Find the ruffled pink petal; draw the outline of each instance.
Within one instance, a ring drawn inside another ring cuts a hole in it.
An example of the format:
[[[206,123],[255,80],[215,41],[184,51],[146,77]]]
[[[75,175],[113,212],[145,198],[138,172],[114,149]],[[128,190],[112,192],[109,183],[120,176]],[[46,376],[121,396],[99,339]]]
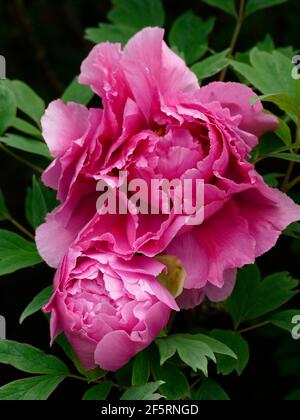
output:
[[[180,308],[180,309],[187,310],[192,309],[199,305],[203,302],[205,298],[205,294],[203,290],[204,289],[184,289],[182,294],[176,299],[177,303]]]
[[[232,116],[240,116],[241,120],[239,127],[243,130],[253,134],[259,137],[267,131],[275,131],[278,127],[278,121],[275,116],[264,113],[262,104],[258,101],[253,105],[251,106],[250,101],[258,95],[251,89],[245,85],[239,83],[229,82],[225,83],[221,82],[214,82],[201,88],[196,97],[203,103],[220,102],[223,107],[229,109]]]
[[[207,220],[201,225],[194,228],[192,232],[185,234],[174,240],[166,250],[166,254],[175,255],[180,259],[187,273],[187,277],[185,287],[189,289],[203,288],[208,282],[220,288],[223,287],[225,280],[225,272],[229,269],[239,268],[254,261],[255,257],[255,241],[249,234],[248,224],[246,219],[240,216],[238,207],[233,203],[229,201],[222,209]]]
[[[116,259],[112,264],[114,268],[120,271],[135,273],[139,276],[142,274],[151,275],[156,278],[165,268],[165,266],[157,260],[143,256],[134,255],[131,260],[127,261],[120,259]]]
[[[121,61],[122,57],[121,44],[106,43],[102,43],[94,47],[87,58],[83,61],[81,68],[81,73],[79,77],[79,81],[80,83],[89,85],[95,93],[101,97],[105,107],[108,106],[119,119],[122,114],[127,98],[130,96],[125,78],[124,77]]]
[[[116,371],[126,364],[136,353],[136,343],[133,342],[127,332],[118,330],[120,331],[114,331],[106,335],[98,344],[96,348],[94,357],[96,362],[103,370],[112,371]]]
[[[170,49],[164,41],[162,47],[162,61],[161,86],[160,90],[167,103],[169,94],[171,98],[177,97],[178,93],[189,93],[199,89],[199,84],[196,76],[189,68],[181,57]]]
[[[255,253],[257,257],[270,250],[276,243],[283,230],[292,223],[300,220],[300,206],[296,204],[285,194],[276,189],[270,188],[260,180],[257,188],[247,191],[236,196],[234,200],[239,207],[241,216],[247,220],[249,227],[249,233],[256,241]]]
[[[67,309],[64,301],[65,297],[64,293],[56,292],[55,304],[52,309],[51,318],[57,314],[59,325],[61,329],[65,334],[72,348],[76,354],[85,370],[89,371],[93,369],[97,366],[95,362],[94,355],[95,350],[97,343],[87,334],[85,334],[81,331],[77,331],[74,327],[74,319],[71,313]],[[56,339],[52,335],[52,340]]]
[[[191,232],[175,238],[167,248],[165,252],[168,255],[172,255],[179,258],[185,270],[187,275],[184,287],[188,289],[197,288],[202,289],[206,285],[209,261],[206,257],[205,245],[197,242]]]
[[[94,244],[96,249],[101,252],[112,252],[127,258],[131,258],[134,254],[133,245],[133,240],[134,242],[136,232],[137,216],[129,214],[125,215],[102,215],[96,214],[80,233],[78,238],[78,242],[83,247],[81,248],[89,247]]]
[[[59,182],[61,174],[61,164],[60,159],[55,159],[50,165],[43,173],[42,176],[42,180],[45,185],[55,190],[58,190],[59,186]]]
[[[79,333],[73,332],[70,334],[66,332],[66,336],[71,346],[76,354],[82,365],[85,370],[88,371],[95,369],[97,366],[94,355],[95,350],[96,346],[96,342],[88,337],[89,336],[84,336]]]
[[[203,291],[206,296],[210,301],[215,302],[221,302],[226,300],[232,293],[236,283],[237,270],[233,269],[234,270],[229,270],[225,271],[224,276],[224,285],[221,287],[214,286],[214,285],[209,283],[204,287]]]
[[[203,288],[195,289],[184,289],[183,293],[176,299],[179,307],[186,310],[192,309],[199,305],[207,298],[212,302],[220,302],[224,301],[231,295],[235,285],[236,279],[237,270],[229,270],[224,273],[224,285],[221,287],[214,286],[213,284],[209,283]]]
[[[122,63],[127,80],[131,90],[138,105],[146,117],[149,121],[152,112],[160,108],[160,97],[162,97],[164,103],[169,103],[181,92],[191,91],[200,87],[195,76],[188,68],[182,59],[172,52],[166,45],[163,40],[164,36],[164,30],[159,28],[145,28],[136,35],[130,40],[125,48]]]
[[[148,285],[152,293],[159,301],[163,303],[168,307],[176,311],[179,311],[179,308],[175,300],[168,290],[160,284],[157,280],[154,279],[150,282],[148,282]]]
[[[66,151],[74,141],[79,139],[84,135],[88,128],[89,124],[89,111],[85,106],[73,103],[64,104],[61,100],[56,100],[50,104],[42,118],[41,125],[42,123],[42,133],[52,155],[56,157],[60,155]]]
[[[164,329],[168,322],[171,312],[170,308],[162,302],[157,302],[148,310],[144,322],[146,327],[145,332],[143,339],[143,347],[147,347],[160,333]]]
[[[56,213],[51,213],[48,217],[45,223],[38,227],[36,231],[36,237],[35,237],[37,248],[39,253],[46,262],[50,267],[57,268],[68,249],[73,240],[76,233],[63,226],[56,218]]]
[[[44,224],[38,227],[36,231],[36,242],[38,250],[43,259],[53,268],[57,268],[62,259],[77,236],[90,220],[92,219],[96,212],[96,208],[97,192],[88,193],[88,181],[82,183],[77,183],[73,193],[67,201],[56,208],[53,212],[48,215]]]

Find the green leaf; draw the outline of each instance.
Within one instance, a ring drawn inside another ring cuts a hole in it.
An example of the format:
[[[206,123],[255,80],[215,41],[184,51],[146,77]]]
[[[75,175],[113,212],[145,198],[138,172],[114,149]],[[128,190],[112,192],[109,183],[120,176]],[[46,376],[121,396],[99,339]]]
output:
[[[227,301],[226,305],[232,318],[237,327],[241,322],[248,319],[248,311],[251,310],[251,302],[256,298],[252,296],[255,292],[250,293],[252,289],[256,291],[261,281],[261,277],[260,272],[257,265],[251,265],[247,266],[238,272],[237,280],[236,285],[232,294]]]
[[[11,365],[17,369],[27,373],[37,374],[58,375],[66,375],[70,372],[64,363],[56,357],[49,355],[38,349],[27,344],[24,344],[8,340],[0,340],[0,363]]]
[[[106,400],[111,390],[113,385],[113,381],[106,381],[102,383],[94,386],[89,389],[84,395],[82,399],[83,400],[102,401]]]
[[[73,357],[74,353],[71,347],[64,334],[62,333],[55,339],[55,343],[58,344],[69,358],[69,359],[73,361]]]
[[[163,27],[165,19],[165,13],[161,0],[146,0],[142,1],[138,0],[113,0],[114,8],[109,12],[108,17],[112,23],[101,23],[98,28],[88,28],[86,31],[86,39],[87,39],[95,43],[106,42],[119,42],[125,45],[129,39],[138,31],[145,27],[158,26]]]
[[[235,17],[237,16],[237,14],[235,6],[235,0],[204,0],[202,1],[209,5],[220,9],[229,14]]]
[[[150,375],[150,363],[147,350],[141,352],[135,357],[133,365],[132,378],[132,385],[135,386],[143,385],[147,383]]]
[[[76,368],[80,374],[84,376],[89,381],[87,382],[92,382],[101,379],[105,376],[107,372],[106,372],[101,369],[97,368],[90,371],[86,371],[83,367],[77,356],[74,352],[64,334],[61,334],[60,336],[56,338],[55,342],[62,348],[65,353],[73,363]]]
[[[132,375],[133,361],[132,359],[129,363],[117,371],[116,371],[114,375],[115,379],[119,386],[123,388],[127,388],[131,386],[132,382]]]
[[[213,330],[211,334],[213,338],[214,338],[225,344],[234,351],[237,356],[237,360],[227,356],[223,355],[217,355],[217,363],[218,373],[225,375],[227,375],[231,373],[235,370],[240,376],[249,362],[249,348],[248,344],[244,338],[238,333],[233,331],[217,330]]]
[[[284,55],[277,50],[270,53],[255,48],[250,51],[250,59],[251,65],[231,60],[231,66],[255,87],[265,95],[271,95],[280,93],[284,93],[294,97],[296,97],[297,89],[297,83],[291,76],[293,65],[290,58]]]
[[[26,319],[32,315],[40,311],[49,301],[53,292],[53,286],[49,286],[40,292],[29,304],[25,309],[21,315],[19,321],[21,325],[24,321]]]
[[[162,365],[177,352],[182,361],[192,368],[195,372],[200,369],[207,377],[208,371],[208,358],[216,363],[216,358],[215,354],[223,354],[235,358],[237,357],[230,348],[224,344],[208,336],[201,334],[192,335],[190,334],[176,334],[165,338],[161,338],[156,340],[159,350],[161,358],[160,364]]]
[[[290,95],[285,93],[281,93],[277,94],[265,95],[257,97],[256,99],[261,101],[264,102],[268,102],[272,103],[276,105],[283,111],[291,114],[297,116],[300,106],[298,101],[296,97]]]
[[[42,260],[37,251],[35,244],[24,239],[18,235],[10,231],[0,230],[0,276],[12,273],[20,269],[36,265],[42,262]]]
[[[10,216],[10,213],[8,209],[7,208],[3,194],[1,190],[0,191],[0,221],[8,220]]]
[[[191,335],[191,337],[195,340],[199,341],[199,340],[208,345],[215,354],[227,355],[235,359],[237,359],[237,357],[235,353],[228,346],[217,340],[210,337],[211,336],[200,334]]]
[[[47,400],[48,398],[55,390],[65,378],[62,376],[35,376],[37,377],[32,377],[15,381],[8,384],[0,388],[0,400],[11,400],[15,401],[20,400],[29,400],[33,401],[42,400]]]
[[[282,178],[286,175],[283,173],[269,173],[263,177],[265,182],[270,186],[274,188],[278,187],[279,185],[279,178]]]
[[[48,212],[50,212],[54,209],[59,205],[59,201],[56,198],[57,192],[51,189],[44,186],[44,184],[39,181],[38,181],[43,194],[44,198],[45,199]]]
[[[78,81],[78,77],[75,77],[68,87],[66,89],[63,95],[62,94],[62,99],[65,103],[69,102],[73,102],[81,104],[86,105],[90,102],[94,95],[89,86],[81,84]]]
[[[297,310],[288,310],[280,312],[275,314],[270,317],[270,322],[274,325],[290,333],[291,333],[295,326],[292,321],[295,316],[300,316],[300,311],[299,309]]]
[[[298,143],[294,143],[288,146],[284,146],[283,147],[282,142],[278,136],[274,136],[274,133],[267,133],[262,137],[261,137],[258,148],[259,155],[264,156],[272,156],[273,153],[280,153],[291,150],[292,149],[300,147],[300,142]]]
[[[291,153],[270,153],[269,156],[272,157],[284,160],[296,162],[300,163],[300,156],[299,154]]]
[[[298,222],[294,223],[292,223],[284,232],[285,235],[291,237],[295,239],[300,239],[300,223]]]
[[[279,127],[275,132],[278,137],[282,140],[285,145],[290,146],[291,146],[292,142],[292,137],[291,132],[289,127],[283,119],[278,118],[279,124],[280,124]]]
[[[212,30],[214,25],[215,19],[211,18],[206,21],[204,21],[199,17],[195,15],[192,11],[188,11],[176,20],[171,29],[169,36],[169,42],[171,46],[176,48],[179,52],[184,54],[185,59],[188,65],[192,64],[204,55],[208,48],[208,36]]]
[[[109,13],[108,17],[112,22],[116,24],[121,25],[138,30],[150,26],[158,26],[163,27],[165,19],[165,14],[162,2],[161,0],[112,0],[114,7]]]
[[[56,199],[56,191],[55,191],[44,186],[40,181],[33,177],[32,187],[28,188],[27,191],[25,205],[25,212],[27,220],[34,229],[44,222],[46,215],[52,211],[53,209],[57,207],[59,203]]]
[[[2,135],[11,125],[16,115],[17,108],[16,107],[15,98],[12,92],[4,85],[0,84],[0,135]]]
[[[28,192],[26,198],[26,216],[31,226],[35,229],[43,223],[48,212],[47,204],[42,189],[40,182],[38,182],[35,176],[33,176],[32,183],[32,188],[28,189]]]
[[[245,12],[245,17],[249,16],[259,10],[271,7],[277,5],[283,4],[284,3],[288,1],[286,0],[248,0],[248,1]]]
[[[40,130],[33,125],[31,124],[26,121],[19,118],[15,118],[12,122],[10,127],[14,128],[22,133],[32,136],[37,137],[37,138],[42,140],[43,138],[41,133]]]
[[[46,144],[36,139],[33,139],[13,134],[8,133],[5,137],[0,137],[0,142],[8,146],[19,150],[38,155],[45,157],[52,160],[50,153]]]
[[[289,58],[289,59],[293,57],[295,53],[294,54],[294,50],[292,46],[289,46],[285,47],[280,47],[276,49],[280,52],[280,53],[284,55],[288,58]]]
[[[151,362],[151,367],[154,378],[157,381],[161,381],[166,382],[159,387],[160,392],[169,400],[178,400],[186,398],[190,394],[189,385],[187,379],[180,369],[173,365],[167,363],[161,366],[155,361]]]
[[[239,271],[236,286],[231,296],[226,303],[228,309],[232,317],[234,322],[237,326],[242,322],[252,320],[263,316],[277,309],[289,301],[297,292],[294,289],[298,286],[298,281],[292,278],[285,272],[275,273],[262,280],[257,265],[250,265]]]
[[[246,51],[244,52],[237,52],[234,57],[235,62],[247,64],[250,64],[250,51]],[[232,61],[230,61],[231,66],[232,65]]]
[[[268,52],[272,53],[275,48],[275,45],[273,40],[269,33],[267,34],[263,41],[258,42],[256,45],[256,46],[259,50]]]
[[[45,110],[45,104],[43,100],[27,85],[21,81],[16,80],[14,81],[9,81],[9,85],[14,93],[16,99],[17,107],[24,113],[28,116],[40,126],[40,121],[43,114]]]
[[[109,41],[114,43],[119,42],[124,46],[131,37],[135,34],[136,30],[125,26],[113,24],[99,24],[99,27],[95,28],[90,28],[86,29],[85,38],[90,41],[94,42],[96,44]]]
[[[79,372],[87,378],[88,382],[92,382],[97,381],[103,378],[107,375],[107,372],[99,368],[96,368],[87,372],[82,366],[78,358],[79,365],[80,363],[81,368],[78,367],[78,363],[75,363],[76,366]]]
[[[230,400],[230,399],[227,394],[219,384],[218,384],[213,380],[209,378],[208,378],[203,381],[203,382],[197,391],[198,392],[195,392],[193,396],[193,400],[204,401],[206,401]]]
[[[200,81],[204,79],[209,78],[220,72],[222,70],[230,63],[230,60],[226,58],[229,51],[228,49],[226,50],[215,54],[192,66],[192,70],[196,75]]]
[[[120,400],[158,400],[164,397],[156,392],[158,389],[163,383],[162,381],[158,381],[156,382],[152,382],[148,383],[145,385],[132,387],[126,390],[122,396],[121,396]]]

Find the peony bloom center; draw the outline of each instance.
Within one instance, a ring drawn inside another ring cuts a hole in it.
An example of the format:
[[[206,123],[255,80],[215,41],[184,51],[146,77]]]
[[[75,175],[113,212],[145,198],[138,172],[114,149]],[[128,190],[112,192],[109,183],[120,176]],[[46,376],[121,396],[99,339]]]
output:
[[[150,307],[159,300],[147,291],[147,286],[143,280],[135,279],[131,281],[125,281],[112,269],[107,272],[107,267],[103,268],[97,261],[92,260],[84,261],[72,272],[64,291],[65,297],[64,299],[67,310],[75,316],[76,324],[74,329],[91,334],[95,340],[99,340],[110,331],[117,329],[125,331],[129,333],[135,328],[144,329],[139,324],[146,314]]]

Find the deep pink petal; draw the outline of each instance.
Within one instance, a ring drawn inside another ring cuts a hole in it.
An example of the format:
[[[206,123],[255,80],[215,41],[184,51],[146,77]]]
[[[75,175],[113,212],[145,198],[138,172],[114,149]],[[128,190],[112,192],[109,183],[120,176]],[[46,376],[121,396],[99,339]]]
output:
[[[101,97],[105,107],[109,107],[117,118],[121,117],[126,101],[129,95],[127,84],[125,80],[121,63],[122,53],[120,44],[113,44],[108,42],[106,43],[102,43],[94,47],[87,58],[82,64],[79,79],[80,83],[90,85],[93,91]]]
[[[46,142],[52,155],[56,157],[60,155],[66,151],[74,141],[79,139],[84,135],[88,128],[89,112],[87,108],[82,105],[72,103],[64,104],[60,99],[50,104],[42,118],[42,132]]]
[[[164,30],[159,28],[145,28],[136,35],[130,40],[125,48],[122,63],[127,80],[131,90],[138,105],[143,112],[146,118],[149,120],[153,111],[158,111],[160,107],[160,97],[163,97],[163,102],[168,103],[172,101],[179,93],[194,90],[199,87],[196,77],[188,68],[182,59],[170,50],[163,41],[164,35]]]
[[[240,216],[237,206],[232,203],[228,204],[199,226],[194,228],[192,232],[183,235],[173,241],[167,249],[165,253],[177,256],[182,262],[183,266],[187,272],[187,279],[185,285],[187,289],[203,288],[208,282],[218,287],[223,287],[225,280],[225,272],[229,269],[239,268],[254,261],[255,257],[255,241],[249,234],[249,232],[247,220]]]
[[[237,273],[237,270],[233,269],[234,270],[229,270],[225,271],[224,276],[224,285],[221,287],[214,286],[214,285],[209,283],[204,287],[203,291],[206,296],[210,301],[215,302],[221,302],[226,300],[232,293],[235,286]]]
[[[198,288],[200,289],[184,289],[183,293],[179,296],[176,300],[180,309],[187,310],[192,309],[201,304],[205,298],[205,294],[203,290],[203,289]]]
[[[95,361],[103,370],[112,371],[116,371],[128,363],[128,362],[136,353],[137,349],[137,345],[130,338],[129,334],[124,331],[113,331],[105,336],[98,344],[95,351]]]
[[[295,204],[287,195],[280,192],[279,190],[270,188],[260,180],[257,188],[245,192],[238,195],[234,199],[240,210],[241,215],[247,220],[249,227],[249,232],[256,242],[255,252],[257,257],[270,250],[276,243],[283,230],[292,223],[300,220],[300,206]]]
[[[221,302],[226,300],[231,294],[234,288],[236,280],[236,270],[229,270],[224,273],[224,285],[221,287],[214,286],[213,284],[209,283],[203,288],[195,289],[184,289],[183,293],[179,296],[176,300],[180,308],[185,310],[192,309],[201,304],[204,300],[206,298],[213,302]]]
[[[47,263],[50,267],[57,268],[63,257],[74,239],[75,232],[70,231],[57,221],[54,212],[54,214],[48,216],[46,221],[43,225],[39,226],[36,232],[36,243],[39,253],[42,257]]]
[[[239,83],[229,82],[225,83],[221,82],[214,82],[201,88],[197,97],[203,103],[220,102],[223,107],[229,109],[232,116],[241,116],[240,128],[259,137],[267,131],[275,131],[278,127],[278,121],[276,117],[263,112],[263,108],[261,102],[257,101],[254,105],[251,106],[250,101],[257,96],[254,91],[245,85]]]

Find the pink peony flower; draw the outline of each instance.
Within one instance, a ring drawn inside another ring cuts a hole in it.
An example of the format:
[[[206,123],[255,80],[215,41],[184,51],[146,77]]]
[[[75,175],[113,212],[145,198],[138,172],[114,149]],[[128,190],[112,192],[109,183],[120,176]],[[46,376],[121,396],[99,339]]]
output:
[[[213,83],[200,88],[194,75],[180,58],[166,46],[163,40],[164,31],[157,28],[146,28],[131,39],[123,51],[119,44],[104,43],[96,46],[82,65],[80,81],[89,85],[102,99],[103,111],[85,108],[75,104],[64,105],[60,100],[50,105],[42,121],[44,136],[56,160],[43,176],[44,183],[58,190],[58,196],[62,203],[37,231],[37,244],[41,254],[50,265],[57,267],[75,239],[88,244],[92,242],[99,252],[112,252],[129,260],[137,251],[149,257],[163,253],[176,256],[181,262],[187,274],[184,293],[179,299],[182,307],[194,306],[206,296],[213,300],[222,300],[230,293],[234,284],[236,269],[250,263],[274,246],[281,232],[291,223],[300,219],[300,207],[282,193],[267,186],[252,164],[248,162],[250,153],[264,132],[277,129],[278,124],[276,118],[264,112],[260,101],[250,106],[250,100],[256,95],[251,89],[238,83]],[[187,214],[133,215],[99,215],[96,211],[96,183],[107,178],[117,188],[117,173],[126,170],[130,179],[140,178],[150,183],[152,179],[203,179],[205,183],[205,220],[196,226],[187,225]]]
[[[135,256],[131,261],[127,262],[113,255],[98,253],[93,247],[85,250],[77,243],[69,251],[56,274],[54,285],[55,291],[50,303],[45,308],[46,312],[51,312],[51,330],[52,342],[63,330],[85,369],[90,370],[98,366],[105,370],[116,371],[124,365],[137,353],[141,351],[150,344],[167,324],[171,310],[178,310],[178,306],[171,295],[159,282],[156,278],[166,267],[156,260],[141,256]]]

